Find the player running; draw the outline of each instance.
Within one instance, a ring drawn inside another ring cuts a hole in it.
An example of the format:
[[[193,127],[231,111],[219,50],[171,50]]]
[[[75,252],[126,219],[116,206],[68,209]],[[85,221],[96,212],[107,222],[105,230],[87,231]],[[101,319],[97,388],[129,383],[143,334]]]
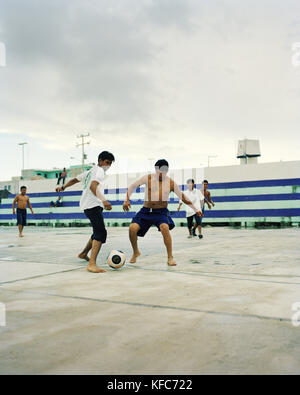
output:
[[[201,227],[202,217],[196,215],[194,211],[191,207],[187,205],[186,210],[186,214],[188,226],[189,236],[187,237],[191,238],[196,235],[196,228],[198,227],[199,236],[198,234],[199,240],[203,237],[201,233]],[[203,205],[204,197],[200,190],[195,188],[195,183],[193,179],[189,179],[187,182],[188,189],[185,191],[185,195],[194,205],[197,209],[202,211],[201,208]],[[181,199],[177,211],[179,211],[183,203]],[[192,224],[195,220],[195,225]]]

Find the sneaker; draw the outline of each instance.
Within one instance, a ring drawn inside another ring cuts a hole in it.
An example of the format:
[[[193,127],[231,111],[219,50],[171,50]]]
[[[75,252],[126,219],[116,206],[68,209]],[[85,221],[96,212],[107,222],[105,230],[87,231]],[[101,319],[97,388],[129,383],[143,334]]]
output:
[[[198,235],[199,239],[202,239],[203,237],[203,235]]]

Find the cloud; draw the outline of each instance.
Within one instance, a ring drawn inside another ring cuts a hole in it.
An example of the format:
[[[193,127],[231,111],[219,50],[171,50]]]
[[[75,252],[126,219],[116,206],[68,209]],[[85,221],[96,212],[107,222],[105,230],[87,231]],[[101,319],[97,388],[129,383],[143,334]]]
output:
[[[9,134],[26,136],[37,141],[39,145],[57,151],[57,160],[53,153],[51,161],[61,160],[62,146],[69,157],[78,133],[89,131],[97,148],[106,146],[121,156],[123,152],[139,161],[167,153],[175,163],[194,166],[201,161],[209,154],[216,154],[226,163],[234,161],[236,140],[245,136],[269,141],[262,153],[262,158],[276,158],[283,144],[282,137],[284,132],[285,152],[291,150],[291,158],[298,156],[295,146],[299,139],[300,70],[291,66],[291,44],[300,39],[299,1],[287,0],[284,4],[278,0],[255,1],[217,0],[206,2],[195,0],[51,0],[3,0],[0,6],[0,41],[6,45],[7,66],[0,69],[0,108],[1,128]],[[45,150],[39,160],[45,161]]]
[[[163,29],[167,29],[173,27],[182,30],[191,30],[192,26],[193,4],[195,2],[188,0],[151,0],[143,3],[145,6],[143,11],[144,15],[144,22]]]
[[[58,114],[63,124],[64,112],[72,121],[72,113],[77,113],[73,120],[87,123],[91,120],[116,123],[149,122],[155,106],[155,90],[151,75],[151,63],[153,55],[153,48],[138,19],[133,20],[121,9],[114,13],[108,2],[52,1],[39,2],[28,0],[7,2],[2,12],[2,16],[5,41],[9,50],[9,64],[6,70],[6,93],[1,95],[1,100],[8,111],[10,99],[17,96],[28,117],[37,118],[47,111],[54,121]],[[17,14],[12,10],[19,9]]]

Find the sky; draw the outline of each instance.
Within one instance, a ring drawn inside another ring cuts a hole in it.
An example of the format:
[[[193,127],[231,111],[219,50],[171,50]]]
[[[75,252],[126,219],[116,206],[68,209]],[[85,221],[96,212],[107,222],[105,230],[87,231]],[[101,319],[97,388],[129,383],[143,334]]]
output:
[[[22,165],[21,142],[25,142],[25,168],[49,169],[79,164],[81,159],[78,134],[90,134],[86,148],[87,162],[96,162],[98,154],[104,149],[114,153],[116,161],[112,170],[116,172],[148,170],[156,159],[166,158],[172,168],[206,167],[210,156],[210,166],[234,165],[240,163],[236,158],[238,139],[260,139],[261,155],[260,162],[300,160],[300,2],[296,0],[86,0],[0,0],[0,181],[20,175]]]

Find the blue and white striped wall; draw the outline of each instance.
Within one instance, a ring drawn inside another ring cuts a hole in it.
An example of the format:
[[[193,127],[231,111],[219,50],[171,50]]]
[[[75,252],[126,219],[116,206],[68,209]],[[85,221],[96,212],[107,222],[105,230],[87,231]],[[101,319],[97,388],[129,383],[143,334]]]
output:
[[[203,223],[211,223],[234,224],[239,223],[243,224],[275,223],[300,225],[300,178],[265,179],[244,181],[222,182],[210,182],[209,187],[215,206],[212,210],[206,209]],[[89,223],[79,207],[81,191],[72,189],[62,193],[63,199],[63,208],[49,208],[50,200],[56,200],[58,194],[54,192],[40,192],[28,193],[35,214],[33,216],[28,209],[28,222],[37,225],[49,224],[56,225],[77,225]],[[123,212],[122,205],[128,188],[119,188],[115,189],[107,188],[104,193],[114,208],[109,212],[104,212],[105,223],[109,226],[124,226],[129,223],[137,211],[143,206],[144,188],[138,189],[132,196],[132,206],[131,211],[127,213]],[[10,198],[2,199],[0,206],[0,224],[15,225],[16,220],[12,213],[13,194]],[[171,193],[169,203],[169,209],[176,225],[185,224],[185,211],[177,212],[178,198]],[[180,183],[181,188],[185,190],[185,185]],[[54,190],[52,183],[50,190]],[[196,187],[201,188],[200,183]]]

